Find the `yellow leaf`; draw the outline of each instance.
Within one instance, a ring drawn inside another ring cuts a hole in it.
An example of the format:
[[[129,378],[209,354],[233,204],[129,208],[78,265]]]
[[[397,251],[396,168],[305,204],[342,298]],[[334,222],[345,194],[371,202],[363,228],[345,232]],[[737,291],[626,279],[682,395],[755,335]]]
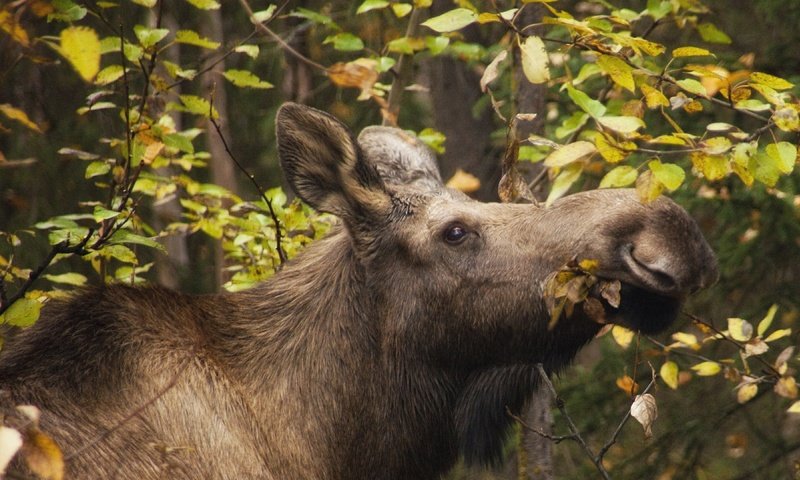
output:
[[[9,104],[0,104],[0,111],[9,119],[17,121],[28,128],[37,132],[38,133],[42,133],[41,129],[35,122],[31,121],[25,112],[12,106]]]
[[[667,361],[661,366],[660,371],[660,375],[665,384],[674,390],[678,388],[679,383],[678,378],[679,369],[676,363],[672,361]]]
[[[601,69],[603,71],[610,76],[613,82],[632,92],[635,90],[635,86],[632,67],[623,60],[615,56],[607,55],[600,55],[597,60],[597,64]]]
[[[686,346],[696,350],[699,349],[698,341],[695,335],[682,332],[677,332],[672,334],[672,338]]]
[[[691,159],[694,167],[699,171],[710,181],[721,180],[719,179],[725,178],[730,171],[730,166],[726,157],[721,155],[711,155],[701,152],[692,152]]]
[[[776,90],[783,90],[790,89],[795,85],[782,78],[760,72],[753,72],[750,76],[751,82],[766,86]]]
[[[60,37],[60,53],[69,61],[84,80],[91,81],[99,71],[100,65],[101,47],[100,42],[96,33],[93,29],[86,27],[69,27],[62,30]]]
[[[706,361],[695,365],[691,367],[698,375],[703,376],[712,376],[717,374],[721,371],[721,367],[719,363],[712,361]]]
[[[683,47],[677,48],[673,50],[672,55],[675,58],[693,56],[714,56],[709,50],[697,47],[690,47]]]
[[[147,145],[144,154],[143,152],[142,160],[146,165],[150,165],[153,161],[161,152],[165,146],[163,143],[157,141]]]
[[[790,335],[791,333],[791,329],[789,328],[787,329],[783,329],[777,330],[775,331],[766,338],[765,339],[766,342],[771,342]]]
[[[798,389],[795,378],[790,376],[785,376],[780,379],[776,384],[774,388],[775,393],[786,398],[792,399],[797,398],[798,393]]]
[[[369,59],[357,59],[357,60],[345,63],[339,62],[328,68],[327,73],[332,82],[337,86],[346,87],[353,87],[361,89],[361,93],[358,99],[363,100],[370,98],[370,93],[374,84],[378,79],[379,74],[376,69],[377,65],[376,61]]]
[[[547,52],[542,39],[536,36],[529,36],[524,42],[520,44],[520,48],[523,71],[524,75],[531,83],[538,84],[546,83],[550,78],[550,73],[548,63],[549,61]]]
[[[617,163],[623,160],[628,156],[629,153],[619,148],[615,145],[603,134],[599,134],[595,136],[595,145],[598,151],[605,160],[610,163]]]
[[[663,191],[664,186],[653,174],[652,170],[647,170],[638,176],[636,180],[635,187],[638,196],[641,202],[647,204],[653,201],[659,197]]]
[[[752,337],[753,329],[752,325],[744,319],[738,318],[727,318],[729,334],[734,341],[746,342]]]
[[[800,414],[800,401],[795,401],[787,410],[788,413]]]
[[[778,307],[777,305],[772,305],[763,319],[759,322],[757,330],[757,335],[762,336],[767,331],[771,324],[777,311]]]
[[[460,168],[458,168],[452,177],[447,181],[446,186],[460,191],[466,193],[471,193],[477,191],[480,187],[480,180],[472,174],[466,172]]]
[[[659,90],[647,84],[642,84],[640,88],[642,92],[645,96],[645,101],[648,107],[652,109],[660,107],[669,107],[670,105],[669,101],[663,93]]]
[[[29,37],[25,29],[16,21],[16,17],[10,12],[6,10],[0,10],[0,29],[4,31],[13,39],[24,46],[29,47]]]
[[[758,385],[755,383],[745,383],[740,385],[737,391],[737,401],[741,404],[747,403],[750,400],[758,393]]]
[[[613,338],[617,344],[621,346],[623,349],[627,349],[631,343],[634,337],[634,332],[624,327],[617,325],[615,325],[612,329],[611,333]]]

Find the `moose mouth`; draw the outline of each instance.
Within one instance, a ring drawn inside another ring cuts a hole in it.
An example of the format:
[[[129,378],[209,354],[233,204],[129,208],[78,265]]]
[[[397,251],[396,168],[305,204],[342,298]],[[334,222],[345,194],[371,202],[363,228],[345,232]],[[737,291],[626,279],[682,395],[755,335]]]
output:
[[[610,323],[618,324],[645,334],[652,334],[660,332],[668,328],[677,318],[683,303],[680,298],[673,296],[655,292],[651,290],[625,282],[621,282],[620,299],[618,306],[613,306],[605,299],[595,295],[591,295],[601,301],[606,312],[606,317]]]

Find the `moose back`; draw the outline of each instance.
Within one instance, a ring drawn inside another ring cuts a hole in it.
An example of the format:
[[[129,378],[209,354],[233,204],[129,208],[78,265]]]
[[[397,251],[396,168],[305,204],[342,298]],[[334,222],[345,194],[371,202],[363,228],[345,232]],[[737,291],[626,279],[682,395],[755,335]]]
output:
[[[47,306],[40,320],[5,347],[0,358],[0,384],[8,406],[31,403],[42,409],[41,429],[52,435],[63,450],[69,479],[117,478],[416,479],[438,478],[462,455],[470,462],[487,462],[499,458],[509,421],[505,408],[518,411],[537,385],[536,363],[551,372],[564,366],[602,327],[578,309],[552,326],[543,297],[547,277],[572,259],[595,259],[598,277],[622,283],[621,303],[614,308],[598,294],[608,321],[646,332],[662,330],[674,320],[686,296],[716,279],[716,260],[693,220],[673,202],[663,198],[644,206],[630,190],[600,190],[567,196],[547,208],[531,205],[479,203],[443,186],[431,152],[398,129],[366,128],[357,139],[336,118],[307,107],[288,103],[277,114],[279,157],[290,186],[307,204],[340,217],[342,226],[298,256],[262,286],[240,293],[191,296],[155,287],[136,288],[119,285],[93,288]]]

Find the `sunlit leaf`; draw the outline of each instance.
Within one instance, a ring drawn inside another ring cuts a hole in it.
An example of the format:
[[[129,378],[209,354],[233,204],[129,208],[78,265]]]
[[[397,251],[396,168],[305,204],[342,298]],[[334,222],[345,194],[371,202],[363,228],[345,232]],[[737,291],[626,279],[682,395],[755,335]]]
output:
[[[255,45],[240,45],[236,47],[235,46],[234,51],[245,54],[254,59],[257,58],[260,51],[259,46]]]
[[[655,397],[648,393],[649,394],[637,395],[630,408],[631,416],[634,418],[643,426],[645,437],[648,438],[652,437],[652,426],[658,415]]]
[[[348,32],[341,32],[327,37],[326,37],[322,44],[332,44],[336,50],[343,51],[357,51],[364,48],[364,43],[360,38]]]
[[[698,375],[703,376],[712,376],[717,374],[721,371],[721,367],[719,363],[712,361],[705,361],[691,367]]]
[[[176,42],[213,50],[219,48],[220,43],[204,37],[202,37],[196,32],[192,30],[177,30],[175,38]]]
[[[378,9],[382,9],[389,6],[390,2],[383,0],[366,0],[356,9],[356,14],[359,14]]]
[[[54,283],[65,284],[75,286],[82,286],[86,284],[87,278],[83,275],[79,273],[71,272],[72,273],[57,274],[59,275],[51,274],[46,274],[42,277]]]
[[[791,328],[783,329],[776,330],[771,334],[764,339],[767,342],[771,342],[785,337],[791,335]]]
[[[26,47],[30,46],[29,36],[27,32],[21,24],[17,21],[16,16],[7,10],[0,10],[0,30],[4,31],[15,41]]]
[[[81,26],[68,27],[61,31],[60,36],[60,52],[70,63],[84,80],[91,81],[99,71],[100,67],[100,42],[96,32],[92,28]]]
[[[691,159],[694,166],[699,171],[710,181],[715,181],[726,177],[730,171],[729,163],[726,157],[721,155],[709,155],[703,152],[693,152],[691,155]]]
[[[220,4],[215,0],[185,0],[190,4],[199,9],[206,10],[212,10],[220,8]]]
[[[625,393],[629,395],[637,393],[639,389],[639,385],[628,375],[623,375],[625,376],[617,378],[616,382],[616,386]]]
[[[688,46],[686,47],[680,47],[673,50],[672,55],[675,58],[693,56],[714,56],[709,50],[697,47]]]
[[[758,392],[758,385],[755,383],[743,383],[738,387],[737,392],[737,399],[738,403],[742,404],[746,403],[756,396]]]
[[[403,18],[411,12],[413,8],[411,4],[405,3],[392,3],[391,6],[392,11],[397,18]]]
[[[672,361],[667,361],[661,366],[659,374],[664,382],[669,387],[674,390],[678,388],[679,385],[678,378],[679,369],[677,364]]]
[[[274,86],[270,83],[262,80],[251,72],[246,70],[241,70],[229,69],[224,72],[223,76],[232,83],[238,87],[246,87],[260,89],[268,89]]]
[[[134,33],[142,46],[145,48],[149,48],[155,45],[166,37],[169,32],[169,29],[160,29],[150,28],[140,25],[134,25]]]
[[[328,68],[327,73],[332,82],[336,85],[342,87],[353,87],[358,88],[362,91],[358,99],[363,100],[370,98],[370,93],[374,85],[378,78],[377,63],[375,60],[367,59],[358,59],[353,61],[345,63],[341,62],[335,64]]]
[[[630,166],[624,165],[616,167],[610,171],[604,176],[599,185],[599,188],[606,188],[625,187],[634,183],[638,175],[638,171]]]
[[[642,84],[640,88],[642,92],[645,96],[645,101],[648,107],[648,108],[652,109],[660,107],[669,107],[670,103],[664,94],[659,90],[651,86],[646,84]]]
[[[793,88],[794,84],[782,78],[760,72],[753,72],[750,76],[750,81],[759,84],[769,87],[776,90],[785,90]]]
[[[771,118],[771,119],[780,130],[791,132],[800,130],[800,115],[796,107],[792,105],[786,105],[776,109]]]
[[[574,162],[584,159],[597,151],[595,145],[586,141],[578,141],[563,146],[553,152],[544,160],[544,164],[549,167],[562,167]]]
[[[613,82],[631,92],[635,91],[635,85],[633,75],[633,68],[620,58],[615,56],[607,55],[600,55],[596,62],[603,72],[609,75]]]
[[[797,147],[790,143],[784,141],[767,145],[765,149],[767,155],[775,160],[776,166],[781,173],[788,174],[792,172],[797,159]]]
[[[220,117],[218,111],[212,107],[209,101],[200,97],[193,95],[180,95],[179,97],[186,111],[208,118],[210,117],[215,119]]]
[[[636,150],[636,145],[631,142],[626,142],[632,145],[620,144],[603,134],[599,134],[595,136],[594,140],[598,151],[605,160],[610,163],[617,163],[625,159],[631,152]],[[629,149],[628,147],[633,147]]]
[[[110,171],[111,167],[107,162],[103,161],[93,161],[86,168],[84,177],[87,179],[106,174]]]
[[[456,8],[445,13],[429,19],[421,24],[440,33],[456,31],[469,25],[477,20],[478,15],[472,10],[464,8]]]
[[[697,80],[693,79],[685,79],[677,81],[677,84],[684,90],[690,93],[701,96],[706,97],[708,93],[702,83]]]
[[[673,164],[665,164],[656,159],[648,162],[648,166],[657,180],[665,186],[670,191],[676,190],[683,182],[685,178],[685,171],[680,166]]]
[[[100,70],[95,78],[94,83],[97,85],[107,85],[114,82],[123,76],[124,72],[122,65],[111,65],[107,67]]]
[[[787,413],[800,414],[800,401],[796,401],[787,409]]]
[[[499,76],[499,65],[506,59],[508,52],[505,50],[501,50],[495,57],[486,68],[480,80],[481,91],[486,92],[487,90],[487,86]]]
[[[622,134],[630,134],[645,126],[644,121],[638,117],[628,116],[604,116],[596,119],[602,126]]]
[[[797,398],[798,394],[798,389],[796,381],[794,377],[790,376],[785,376],[780,378],[774,387],[774,392],[780,396],[787,398],[792,399]]]
[[[580,90],[575,89],[571,85],[567,84],[567,91],[569,96],[575,104],[594,118],[600,118],[606,113],[606,107],[602,103],[589,97],[587,94]]]
[[[612,336],[616,343],[624,349],[627,349],[630,345],[633,339],[635,334],[633,331],[626,328],[618,325],[613,325],[611,332]]]
[[[17,300],[9,306],[7,310],[0,316],[0,324],[6,324],[18,327],[28,327],[34,324],[39,317],[42,304],[36,300],[22,297]]]
[[[574,163],[567,166],[558,174],[554,180],[550,191],[546,200],[546,205],[549,206],[557,199],[563,196],[567,192],[574,182],[579,179],[582,171],[582,167],[579,163]]]
[[[772,305],[763,319],[759,323],[757,329],[757,335],[760,337],[764,335],[771,325],[778,309],[778,305]]]
[[[541,37],[531,36],[526,38],[524,42],[520,44],[520,53],[524,76],[532,83],[537,84],[545,83],[550,79],[549,62],[548,55]]]
[[[752,336],[754,330],[752,325],[746,320],[739,318],[728,318],[727,320],[730,337],[734,340],[742,342],[748,341]]]
[[[42,131],[38,125],[30,119],[25,112],[9,104],[0,104],[0,113],[1,113],[11,120],[13,120],[38,133],[42,133]]]
[[[658,198],[661,194],[663,192],[664,186],[653,174],[652,170],[648,170],[641,173],[636,179],[635,188],[640,201],[646,204],[651,202]]]
[[[450,179],[446,182],[446,186],[460,191],[466,193],[472,193],[476,191],[480,188],[480,180],[475,176],[466,172],[462,169],[458,168]]]

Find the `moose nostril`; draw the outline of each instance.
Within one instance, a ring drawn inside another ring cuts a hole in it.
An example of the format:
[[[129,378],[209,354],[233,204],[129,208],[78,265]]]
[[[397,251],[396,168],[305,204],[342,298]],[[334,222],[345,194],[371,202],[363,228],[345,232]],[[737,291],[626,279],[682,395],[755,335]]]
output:
[[[632,242],[622,246],[621,251],[621,255],[623,262],[635,279],[642,284],[641,286],[664,293],[679,293],[680,287],[675,277],[671,272],[670,266],[666,258],[662,254],[653,258],[645,252],[636,249]]]

